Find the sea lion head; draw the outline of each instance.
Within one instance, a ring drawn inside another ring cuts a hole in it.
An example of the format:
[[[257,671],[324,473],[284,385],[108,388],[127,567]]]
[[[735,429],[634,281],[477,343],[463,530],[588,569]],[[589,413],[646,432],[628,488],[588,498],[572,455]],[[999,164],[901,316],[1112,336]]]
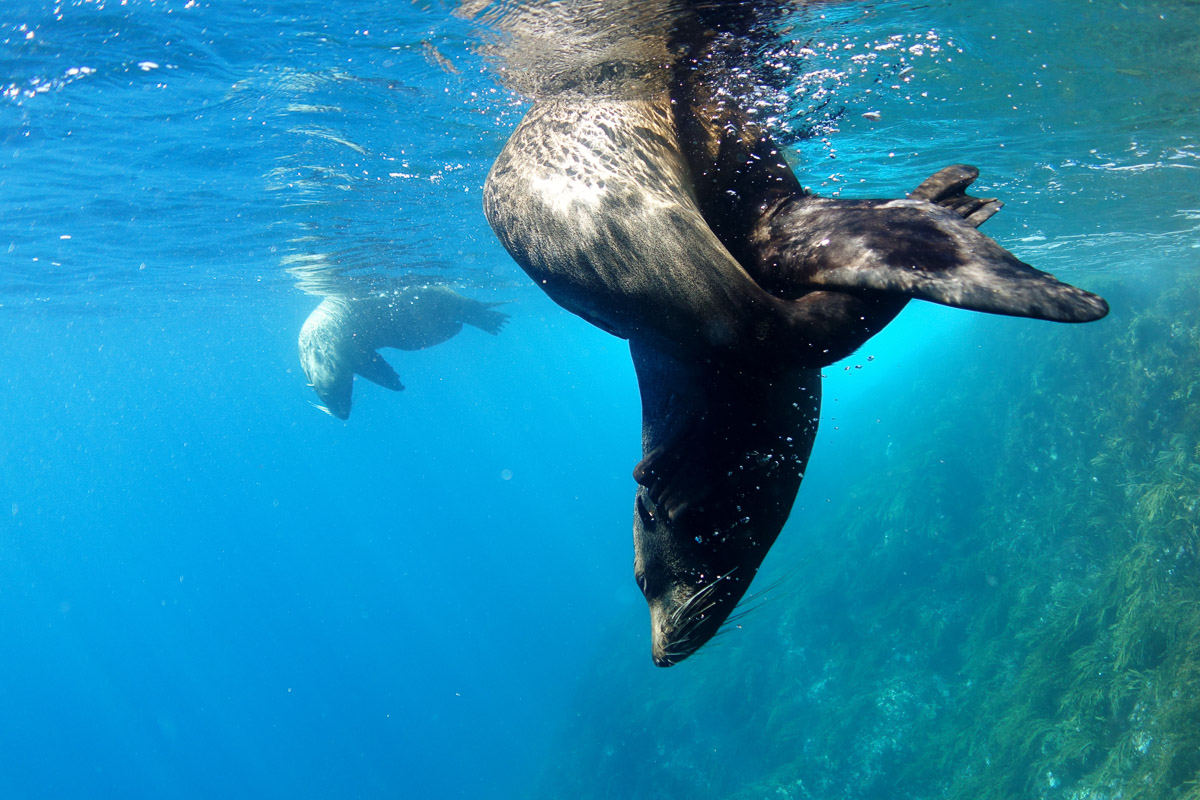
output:
[[[715,635],[741,601],[791,511],[815,437],[820,401],[820,375],[816,370],[778,369],[766,372],[747,371],[718,363],[689,364],[638,342],[630,342],[643,402],[643,458],[632,472],[637,485],[633,525],[635,579],[648,604],[651,618],[653,659],[658,666],[671,666],[688,657]]]
[[[344,420],[350,415],[355,367],[354,350],[345,343],[340,321],[345,315],[344,304],[327,298],[312,312],[303,325],[299,338],[299,350],[301,365],[308,380],[327,411],[333,416]]]
[[[656,666],[665,667],[681,662],[714,637],[742,599],[782,526],[786,514],[750,514],[729,519],[729,510],[739,515],[748,507],[736,503],[720,507],[717,514],[703,507],[673,516],[655,505],[645,487],[638,487],[634,519],[635,579],[651,611],[652,656]],[[757,497],[745,500],[772,500],[770,492],[759,492]]]

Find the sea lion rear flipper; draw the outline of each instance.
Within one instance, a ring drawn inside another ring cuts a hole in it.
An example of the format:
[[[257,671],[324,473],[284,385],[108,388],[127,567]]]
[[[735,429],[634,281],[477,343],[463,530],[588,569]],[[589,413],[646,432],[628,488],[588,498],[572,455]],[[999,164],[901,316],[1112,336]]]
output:
[[[400,391],[405,388],[401,382],[399,376],[380,354],[376,352],[370,352],[367,357],[356,366],[355,372],[364,378],[380,386],[393,391]]]
[[[503,312],[493,310],[492,307],[500,303],[491,303],[473,302],[472,306],[463,316],[463,322],[493,335],[498,335],[505,326],[509,319],[509,315]]]
[[[915,190],[908,195],[908,199],[925,200],[956,212],[974,227],[978,227],[1002,208],[1003,204],[997,198],[978,198],[966,194],[965,190],[979,175],[978,169],[968,165],[953,165],[942,169],[922,182]]]
[[[792,273],[792,282],[808,284],[811,288],[886,292],[971,310],[1065,322],[1084,322],[1102,318],[1109,309],[1103,298],[1066,284],[1018,259],[975,228],[999,209],[995,201],[967,196],[963,191],[976,174],[972,167],[950,167],[927,179],[908,199],[888,201],[847,201],[807,196],[788,200],[772,215],[765,233],[764,261]]]

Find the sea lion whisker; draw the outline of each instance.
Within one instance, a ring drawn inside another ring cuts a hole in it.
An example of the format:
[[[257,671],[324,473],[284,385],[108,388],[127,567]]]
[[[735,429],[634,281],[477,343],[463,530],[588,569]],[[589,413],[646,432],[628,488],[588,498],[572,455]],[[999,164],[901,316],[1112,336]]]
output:
[[[794,575],[795,570],[790,570],[768,585],[763,587],[758,591],[744,598],[726,622],[736,621],[760,609],[765,605],[783,596],[774,590],[789,581]]]
[[[700,604],[695,601],[698,596],[691,597],[687,603],[680,606],[673,611],[669,618],[669,622],[672,627],[678,627],[682,624],[686,624],[686,621],[694,617],[694,609]]]
[[[692,612],[681,627],[679,631],[685,631],[689,632],[700,624],[704,619],[704,615],[718,604],[714,601]]]
[[[747,599],[752,599],[761,597],[793,579],[799,571],[795,568],[791,568],[769,583],[763,586],[756,591],[748,594]]]
[[[702,643],[704,647],[697,646],[691,657],[694,658],[697,656],[704,657],[705,650],[711,652],[711,650],[718,649],[730,640],[722,637],[723,629],[715,632]],[[707,645],[712,644],[711,648]]]
[[[716,581],[713,582],[705,585],[696,590],[683,605],[686,605],[696,601],[696,598],[710,594],[716,584]]]
[[[674,642],[674,646],[670,649],[664,651],[664,655],[670,658],[685,656],[689,653],[688,645],[689,645],[692,637],[688,637]]]
[[[674,638],[676,646],[683,646],[693,650],[689,644],[699,632],[702,624],[706,621],[708,612],[717,607],[718,603],[714,601],[693,612],[684,623],[675,631]]]
[[[686,616],[696,616],[692,607],[698,604],[715,592],[716,588],[724,581],[728,580],[730,575],[738,568],[734,568],[716,578],[710,583],[703,587],[672,612],[670,620],[673,625],[677,623]]]
[[[735,624],[757,611],[761,609],[761,603],[747,606],[740,606],[735,612],[730,614],[722,625]]]
[[[686,657],[690,651],[691,636],[684,636],[670,641],[669,646],[664,649],[664,656],[669,658],[682,657]]]
[[[728,630],[723,624],[718,630],[713,633],[709,640],[711,642],[719,642],[723,640]]]
[[[690,615],[693,606],[697,605],[710,595],[712,594],[719,581],[719,579],[702,588],[677,607],[672,613],[670,619],[673,624]]]
[[[673,641],[670,648],[664,651],[664,655],[670,658],[685,658],[694,653],[699,645],[695,643],[694,630],[689,632]]]
[[[730,616],[730,620],[742,617],[761,608],[766,604],[774,600],[780,596],[779,594],[772,594],[768,595],[764,591],[753,596],[745,598]]]

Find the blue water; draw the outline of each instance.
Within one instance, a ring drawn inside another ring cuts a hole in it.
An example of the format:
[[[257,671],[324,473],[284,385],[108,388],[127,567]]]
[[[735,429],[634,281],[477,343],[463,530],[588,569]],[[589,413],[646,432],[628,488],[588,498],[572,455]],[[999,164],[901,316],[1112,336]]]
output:
[[[556,757],[559,731],[582,714],[623,701],[584,681],[606,663],[656,692],[687,685],[689,664],[661,672],[651,665],[645,607],[631,577],[630,519],[640,408],[626,347],[554,306],[527,282],[493,237],[479,210],[483,177],[527,105],[497,81],[497,65],[480,54],[481,29],[439,2],[65,2],[56,5],[5,0],[0,18],[0,798],[522,797]],[[985,230],[1030,263],[1090,289],[1100,280],[1111,301],[1200,264],[1200,54],[1195,3],[1027,2],[1006,5],[957,0],[927,4],[890,2],[828,10],[781,59],[809,71],[778,111],[804,184],[845,197],[899,195],[946,163],[977,163],[983,188],[1008,204]],[[389,355],[408,389],[398,396],[360,380],[348,423],[318,413],[296,355],[296,333],[318,299],[305,291],[329,276],[433,276],[478,299],[507,302],[511,325],[495,340],[473,329],[431,350]],[[914,375],[952,383],[969,334],[1004,338],[1019,322],[917,305],[849,362],[830,367],[822,431],[789,531],[836,537],[819,526],[864,440],[886,446],[887,431],[925,424]],[[783,542],[767,570],[792,571]],[[746,622],[769,630],[769,614]]]

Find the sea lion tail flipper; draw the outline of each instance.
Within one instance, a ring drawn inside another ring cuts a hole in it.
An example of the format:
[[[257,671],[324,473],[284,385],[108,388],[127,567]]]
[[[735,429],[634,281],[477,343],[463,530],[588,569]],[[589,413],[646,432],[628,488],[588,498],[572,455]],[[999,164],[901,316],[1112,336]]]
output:
[[[405,388],[401,382],[399,376],[386,360],[377,352],[372,352],[355,367],[355,372],[364,378],[380,386],[393,391],[400,391]]]
[[[1065,283],[1025,263],[974,228],[996,210],[996,206],[961,192],[972,178],[970,173],[955,175],[944,169],[917,188],[912,199],[885,201],[848,201],[813,197],[793,198],[773,214],[766,234],[768,262],[793,273],[793,281],[819,289],[892,293],[970,310],[1064,322],[1087,322],[1106,316],[1109,305],[1098,296]]]
[[[493,307],[502,303],[485,303],[479,302],[463,316],[463,322],[471,325],[492,335],[498,335],[503,329],[509,320],[510,316],[503,312],[493,310]]]

